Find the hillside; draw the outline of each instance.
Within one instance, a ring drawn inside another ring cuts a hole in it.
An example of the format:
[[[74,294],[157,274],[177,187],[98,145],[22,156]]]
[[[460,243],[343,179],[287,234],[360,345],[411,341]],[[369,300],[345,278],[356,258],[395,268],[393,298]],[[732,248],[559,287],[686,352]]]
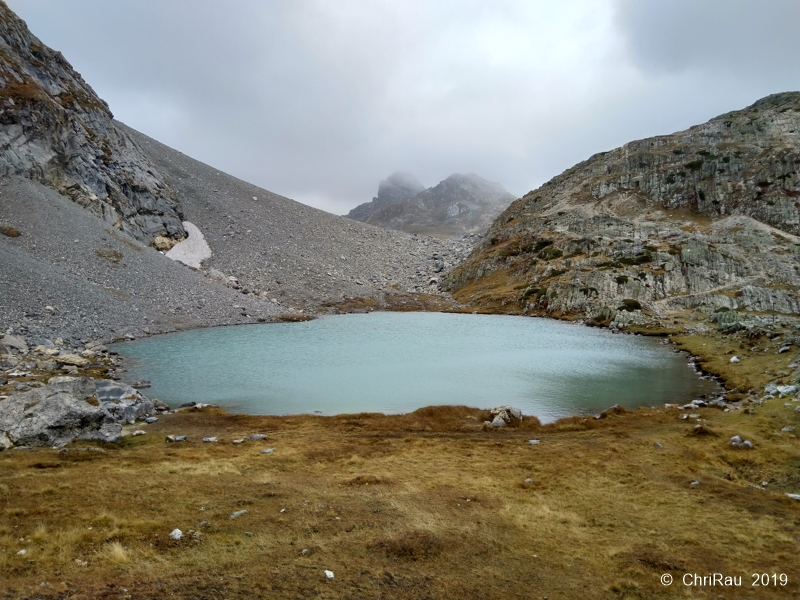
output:
[[[235,178],[177,152],[114,120],[111,111],[60,53],[47,47],[0,1],[0,210],[0,330],[37,339],[65,338],[78,347],[81,339],[107,339],[202,326],[265,321],[299,310],[331,310],[358,297],[374,307],[390,304],[421,306],[414,298],[427,293],[437,295],[438,273],[458,262],[469,249],[465,242],[454,243],[388,231],[316,210]],[[186,236],[185,222],[193,223],[203,233],[212,253],[199,270],[189,268],[160,254]]]
[[[509,312],[565,316],[621,326],[633,322],[668,325],[671,310],[698,307],[798,315],[798,270],[800,199],[800,92],[770,96],[741,111],[728,113],[687,131],[634,142],[584,161],[513,203],[493,224],[486,239],[464,264],[448,276],[446,286],[476,306],[493,306]],[[639,302],[644,310],[617,310],[625,298]]]
[[[366,221],[370,224],[395,230],[446,237],[460,237],[467,234],[483,233],[495,217],[516,198],[508,192],[498,183],[490,182],[474,174],[463,175],[454,174],[433,187],[429,188],[406,200],[389,204],[377,211]]]

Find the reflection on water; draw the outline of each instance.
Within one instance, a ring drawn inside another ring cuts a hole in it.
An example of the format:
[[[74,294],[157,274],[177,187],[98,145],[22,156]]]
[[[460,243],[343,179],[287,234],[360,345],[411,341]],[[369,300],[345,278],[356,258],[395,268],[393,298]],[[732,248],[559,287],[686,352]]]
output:
[[[504,316],[427,313],[375,313],[367,315],[342,315],[305,322],[216,328],[177,333],[116,345],[115,349],[130,359],[130,379],[149,379],[153,384],[148,394],[173,405],[191,401],[215,403],[233,412],[256,414],[407,412],[432,404],[461,404],[486,408],[509,403],[546,422],[574,414],[593,414],[616,403],[629,407],[686,401],[719,390],[715,383],[699,378],[687,364],[685,355],[674,353],[658,339],[623,335],[546,319]]]

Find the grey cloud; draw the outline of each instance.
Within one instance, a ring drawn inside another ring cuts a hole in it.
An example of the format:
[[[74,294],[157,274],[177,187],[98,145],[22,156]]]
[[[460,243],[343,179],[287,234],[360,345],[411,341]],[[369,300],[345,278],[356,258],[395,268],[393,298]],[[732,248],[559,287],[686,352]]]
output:
[[[783,80],[787,74],[794,74],[796,82],[800,83],[800,64],[798,60],[800,13],[800,2],[794,0],[620,0],[618,10],[619,25],[627,39],[633,59],[646,71],[673,73],[692,69],[713,71],[719,69],[741,77]]]
[[[576,0],[570,3],[468,0],[341,1],[247,0],[225,3],[214,0],[7,0],[38,36],[65,55],[124,122],[194,157],[268,189],[340,214],[376,195],[378,182],[397,170],[409,171],[428,187],[456,172],[474,172],[521,195],[591,154],[645,136],[674,131],[750,103],[769,93],[797,87],[797,60],[784,49],[798,38],[789,26],[797,23],[795,2]]]

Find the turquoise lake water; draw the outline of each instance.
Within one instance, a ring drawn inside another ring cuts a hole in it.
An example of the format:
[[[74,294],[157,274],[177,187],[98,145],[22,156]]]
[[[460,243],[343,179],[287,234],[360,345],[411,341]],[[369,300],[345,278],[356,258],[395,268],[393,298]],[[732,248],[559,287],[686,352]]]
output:
[[[127,358],[128,379],[149,379],[153,386],[144,393],[174,406],[191,401],[216,404],[234,413],[285,415],[303,413],[336,414],[366,412],[402,413],[435,404],[458,404],[486,408],[508,403],[547,422],[575,414],[595,414],[616,403],[629,407],[687,401],[720,390],[715,382],[700,378],[688,364],[687,359],[656,338],[612,334],[607,331],[546,319],[505,316],[428,313],[374,313],[332,316],[306,322],[209,328],[171,334],[114,345],[114,349]]]

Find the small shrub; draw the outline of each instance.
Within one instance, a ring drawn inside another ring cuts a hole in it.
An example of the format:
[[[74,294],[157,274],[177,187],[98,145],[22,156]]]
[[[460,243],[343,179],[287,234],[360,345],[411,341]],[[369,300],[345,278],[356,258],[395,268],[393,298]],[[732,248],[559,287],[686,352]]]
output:
[[[638,265],[647,263],[651,262],[653,258],[651,254],[647,252],[642,252],[633,257],[623,257],[619,259],[619,262],[626,265]]]
[[[684,166],[691,171],[699,171],[704,163],[704,160],[700,159],[699,159],[685,164]]]
[[[641,310],[641,306],[640,302],[634,299],[623,299],[622,304],[617,310],[629,312],[632,312],[636,310]]]
[[[698,196],[701,201],[705,200],[706,198],[705,192],[701,190],[699,191],[698,192]]]
[[[671,152],[676,155],[680,155],[684,154],[684,150],[680,149],[676,149]]]
[[[383,551],[387,557],[405,560],[416,561],[429,558],[433,558],[441,554],[445,546],[441,540],[429,533],[425,532],[409,532],[390,540],[381,541],[370,544],[370,548]]]
[[[8,237],[19,237],[21,234],[20,230],[14,226],[2,224],[0,227],[0,233]]]
[[[500,240],[496,237],[492,237],[490,240],[490,245],[496,245],[499,241]]]
[[[533,248],[533,252],[538,252],[548,246],[553,244],[553,241],[545,238],[541,238],[543,239],[538,240]]]
[[[616,283],[620,285],[623,285],[628,283],[629,279],[626,275],[622,275],[615,278]]]
[[[561,257],[563,256],[563,252],[557,248],[549,247],[539,252],[538,257],[546,261]]]

